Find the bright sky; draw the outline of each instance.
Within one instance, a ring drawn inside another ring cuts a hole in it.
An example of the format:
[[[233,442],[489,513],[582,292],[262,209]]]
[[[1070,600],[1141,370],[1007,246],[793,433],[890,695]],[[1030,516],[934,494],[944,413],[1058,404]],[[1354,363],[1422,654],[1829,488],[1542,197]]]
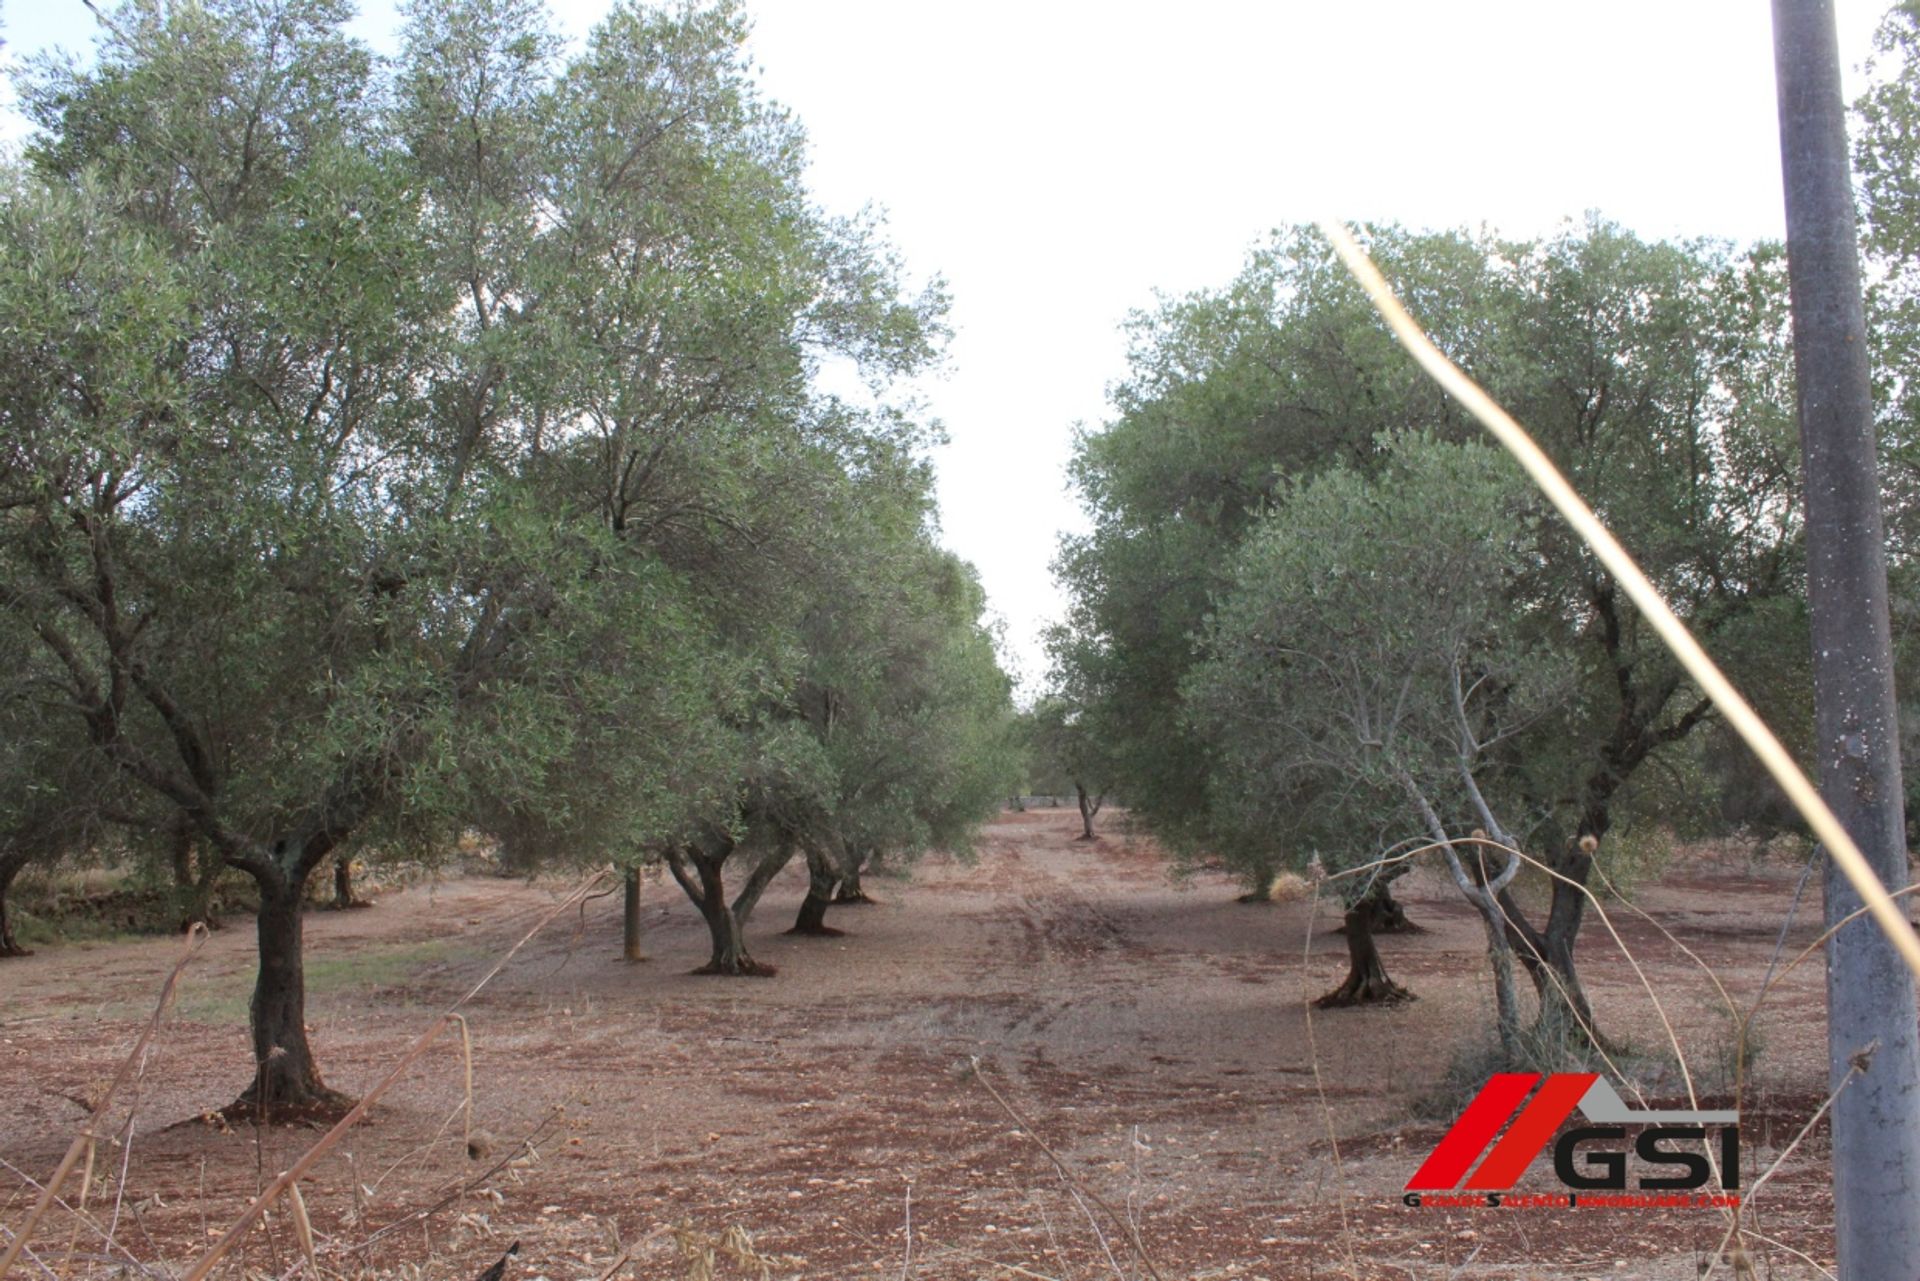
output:
[[[945,541],[978,566],[1030,694],[1046,675],[1038,635],[1062,604],[1048,567],[1059,534],[1083,525],[1064,478],[1074,424],[1103,421],[1106,386],[1125,372],[1119,322],[1163,293],[1223,284],[1269,228],[1324,215],[1536,233],[1593,208],[1650,236],[1780,237],[1783,225],[1768,7],[1757,0],[1615,0],[1603,6],[1528,0],[1182,0],[1178,3],[860,0],[748,0],[765,87],[804,121],[813,141],[813,189],[830,210],[880,205],[912,270],[948,280],[956,334],[946,372],[925,393],[952,440],[938,460]],[[15,56],[54,44],[87,49],[93,22],[79,0],[0,0],[0,31]],[[1835,0],[1842,54],[1855,87],[1884,3]],[[567,30],[580,35],[607,9],[606,0],[550,0]],[[391,0],[366,0],[360,27],[377,47],[391,49]]]

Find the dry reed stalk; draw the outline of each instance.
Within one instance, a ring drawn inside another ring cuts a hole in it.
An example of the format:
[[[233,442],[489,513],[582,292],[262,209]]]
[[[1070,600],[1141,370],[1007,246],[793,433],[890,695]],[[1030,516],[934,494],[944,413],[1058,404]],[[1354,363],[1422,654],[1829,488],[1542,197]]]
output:
[[[609,875],[604,869],[578,887],[556,907],[545,914],[480,980],[422,1032],[383,1078],[326,1133],[254,1199],[207,1252],[182,1276],[181,1281],[203,1281],[267,1208],[312,1168],[366,1113],[373,1103],[397,1082],[458,1016],[457,1011],[482,990],[545,927]]]
[[[147,1048],[156,1034],[166,1011],[171,1004],[181,975],[207,937],[205,927],[196,923],[189,931],[180,957],[165,980],[153,1011],[135,1044],[94,1106],[91,1114],[53,1174],[42,1187],[41,1193],[0,1259],[0,1280],[6,1276],[73,1169],[85,1157],[90,1174],[93,1151],[98,1138],[96,1131],[117,1092],[132,1075],[136,1063],[143,1062]]]
[[[985,1077],[978,1057],[971,1057],[971,1074],[1020,1129],[1023,1134],[1044,1153],[1073,1191],[1082,1193],[1108,1217],[1125,1235],[1137,1259],[1154,1281],[1164,1281],[1147,1252],[1137,1230],[1129,1220],[1119,1214],[1102,1198],[1078,1179],[1064,1161],[1039,1135],[1032,1125]]]

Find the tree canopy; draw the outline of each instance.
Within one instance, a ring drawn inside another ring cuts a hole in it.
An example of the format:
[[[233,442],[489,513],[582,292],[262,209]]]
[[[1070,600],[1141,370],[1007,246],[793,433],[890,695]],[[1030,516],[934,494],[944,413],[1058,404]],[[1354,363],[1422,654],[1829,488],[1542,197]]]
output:
[[[845,839],[909,847],[956,839],[980,816],[1006,695],[970,572],[936,549],[923,451],[932,439],[889,388],[938,357],[944,302],[938,283],[914,290],[872,219],[829,216],[804,189],[804,135],[753,83],[737,5],[661,12],[620,4],[568,60],[545,14],[526,0],[420,0],[407,8],[401,57],[383,64],[343,31],[351,10],[336,0],[178,5],[129,0],[104,20],[92,64],[42,59],[21,86],[37,132],[0,203],[0,649],[22,656],[17,694],[58,708],[85,787],[62,789],[67,806],[136,836],[182,830],[257,885],[262,966],[253,1006],[256,1079],[241,1101],[262,1109],[331,1105],[305,1037],[299,898],[316,865],[346,847],[433,853],[473,828],[499,838],[512,859],[634,859],[736,839],[794,796],[821,804]],[[823,617],[849,607],[880,668],[845,678],[864,687],[864,734],[916,745],[907,778],[885,779],[809,721],[808,691],[836,684]],[[857,370],[868,393],[855,401],[823,394],[814,375],[830,360]],[[849,599],[864,564],[896,567],[865,607]],[[32,771],[8,755],[10,792]]]
[[[1292,669],[1265,666],[1262,618],[1297,625],[1336,597],[1296,597],[1321,566],[1351,559],[1358,579],[1407,567],[1380,563],[1366,534],[1376,529],[1439,582],[1487,551],[1487,512],[1471,505],[1483,480],[1406,472],[1416,457],[1435,467],[1479,433],[1401,351],[1315,232],[1277,232],[1227,287],[1170,300],[1132,320],[1131,375],[1114,391],[1112,420],[1080,438],[1073,471],[1094,529],[1063,544],[1057,567],[1071,595],[1069,620],[1051,638],[1060,690],[1105,737],[1132,810],[1179,852],[1223,854],[1261,888],[1277,867],[1337,840],[1355,847],[1332,861],[1354,860],[1428,828],[1405,807],[1405,786],[1381,787],[1385,757],[1343,733],[1351,775],[1335,797],[1288,786],[1331,741],[1301,737],[1319,719]],[[1443,350],[1523,420],[1706,641],[1737,668],[1790,737],[1804,736],[1803,599],[1797,466],[1780,253],[1770,246],[1739,253],[1717,242],[1651,243],[1595,216],[1538,241],[1369,227],[1369,251]],[[1603,838],[1649,776],[1641,767],[1711,721],[1710,706],[1620,599],[1614,582],[1558,522],[1538,522],[1484,597],[1452,602],[1436,592],[1339,596],[1344,647],[1375,656],[1378,681],[1409,672],[1411,637],[1438,644],[1458,607],[1553,661],[1565,706],[1512,773],[1505,823],[1561,872],[1566,896],[1588,875],[1581,837]],[[1372,724],[1379,688],[1343,685],[1328,671],[1310,688]],[[1522,687],[1464,664],[1460,674],[1494,708],[1507,707]],[[1346,523],[1326,515],[1326,537],[1292,541],[1277,532],[1306,512],[1346,508]],[[1448,832],[1480,824],[1457,790],[1431,797]],[[1389,699],[1404,715],[1457,722],[1440,686],[1429,701]],[[1578,903],[1557,893],[1564,934],[1578,927]],[[1551,949],[1517,928],[1533,959]],[[1432,736],[1403,732],[1402,747]]]

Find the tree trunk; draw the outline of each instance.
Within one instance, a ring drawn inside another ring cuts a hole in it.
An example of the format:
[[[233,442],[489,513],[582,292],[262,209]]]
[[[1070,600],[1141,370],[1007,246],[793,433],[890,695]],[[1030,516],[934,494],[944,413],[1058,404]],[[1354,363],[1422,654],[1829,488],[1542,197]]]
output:
[[[821,937],[840,937],[845,932],[825,925],[825,917],[840,879],[839,870],[831,865],[825,851],[811,846],[807,850],[808,857],[809,887],[790,934]]]
[[[791,859],[798,847],[795,838],[789,834],[782,834],[774,849],[765,853],[733,900],[732,912],[740,927],[744,928],[764,890]]]
[[[1425,932],[1423,927],[1409,920],[1402,905],[1392,896],[1390,879],[1384,878],[1377,884],[1375,891],[1367,900],[1372,913],[1371,928],[1375,934],[1416,934]]]
[[[861,872],[872,856],[872,849],[858,850],[849,846],[845,851],[839,888],[834,898],[835,905],[866,905],[876,902],[865,894],[861,882]]]
[[[641,962],[647,960],[642,949],[641,908],[641,870],[637,867],[627,868],[624,877],[623,914],[623,959],[628,962]]]
[[[351,1105],[351,1100],[324,1085],[311,1054],[304,1014],[303,897],[306,875],[283,873],[272,877],[256,876],[260,899],[257,920],[259,969],[249,1011],[256,1072],[254,1081],[226,1111],[230,1119],[289,1120],[331,1116]]]
[[[333,872],[334,897],[331,906],[336,910],[370,907],[371,903],[367,900],[356,898],[352,889],[352,860],[346,853],[335,856]]]
[[[708,964],[695,970],[696,974],[743,976],[772,976],[776,969],[753,960],[746,948],[740,919],[724,893],[723,867],[736,845],[728,838],[720,852],[710,853],[691,846],[667,852],[669,870],[700,912],[709,929],[712,947]]]
[[[1091,796],[1083,784],[1076,780],[1075,785],[1079,809],[1083,822],[1083,834],[1077,839],[1090,841],[1096,839],[1092,821],[1103,804],[1104,796]]]
[[[1575,965],[1574,950],[1588,898],[1582,891],[1590,875],[1596,842],[1589,834],[1549,864],[1564,880],[1555,878],[1545,932],[1535,929],[1506,889],[1501,891],[1498,900],[1508,920],[1507,939],[1533,982],[1539,1002],[1536,1028],[1580,1043],[1608,1048],[1609,1044],[1600,1034]]]
[[[1404,908],[1391,894],[1391,878],[1382,876],[1360,903],[1369,913],[1368,927],[1373,934],[1424,934],[1425,928],[1407,919]],[[1343,934],[1347,933],[1348,928],[1344,923],[1334,932]]]
[[[32,955],[31,951],[20,946],[13,932],[11,919],[7,906],[7,896],[17,875],[31,859],[22,851],[0,855],[0,958]]]
[[[183,894],[192,890],[196,881],[193,874],[192,857],[194,843],[192,829],[185,821],[175,824],[170,845],[170,861],[175,889]]]
[[[1512,951],[1496,925],[1489,923],[1487,931],[1489,938],[1489,958],[1494,977],[1496,1000],[1496,1030],[1503,1053],[1509,1063],[1519,1066],[1518,1056],[1519,1007],[1513,972]]]
[[[699,974],[768,977],[776,973],[775,968],[755,961],[747,951],[741,926],[723,898],[716,903],[702,904],[702,912],[710,932],[712,948],[709,963],[694,972]]]
[[[1806,498],[1807,562],[1815,702],[1815,745],[1822,795],[1884,886],[1908,881],[1880,489],[1839,58],[1831,0],[1774,0],[1773,11],[1796,381]],[[1827,945],[1828,1028],[1837,1274],[1844,1281],[1920,1277],[1920,1032],[1914,978],[1876,922],[1862,918],[1838,929]],[[1860,907],[1863,900],[1831,860],[1825,874],[1825,914],[1829,929]]]
[[[1476,845],[1474,863],[1478,876],[1469,873],[1464,867],[1443,824],[1413,777],[1402,772],[1399,781],[1441,852],[1457,888],[1481,916],[1488,941],[1489,962],[1493,973],[1496,1001],[1496,1028],[1503,1055],[1509,1063],[1518,1064],[1519,1005],[1513,977],[1512,950],[1507,940],[1505,919],[1498,897],[1517,874],[1521,863],[1516,855],[1509,854],[1505,868],[1488,878],[1482,848]]]
[[[1266,905],[1272,903],[1271,890],[1278,869],[1262,857],[1245,869],[1244,873],[1251,882],[1252,887],[1236,897],[1235,902],[1242,904]]]
[[[1374,941],[1373,923],[1375,911],[1365,899],[1346,910],[1344,927],[1349,951],[1350,973],[1338,988],[1313,1002],[1318,1008],[1334,1008],[1365,1004],[1394,1003],[1413,999],[1413,994],[1395,983],[1388,977]]]

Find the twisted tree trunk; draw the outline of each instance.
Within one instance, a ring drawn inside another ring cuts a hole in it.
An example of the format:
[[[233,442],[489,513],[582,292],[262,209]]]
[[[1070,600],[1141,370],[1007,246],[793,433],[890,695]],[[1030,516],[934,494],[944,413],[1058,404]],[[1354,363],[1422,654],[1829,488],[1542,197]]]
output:
[[[1083,823],[1083,833],[1077,840],[1097,840],[1092,821],[1104,803],[1104,795],[1091,795],[1083,783],[1076,779],[1074,784],[1076,791],[1079,809]]]
[[[1413,994],[1392,981],[1388,976],[1374,941],[1373,923],[1375,911],[1366,898],[1346,910],[1344,930],[1349,950],[1350,970],[1346,980],[1335,990],[1317,999],[1314,1003],[1319,1008],[1336,1008],[1356,1005],[1392,1003],[1413,999]]]
[[[1536,929],[1506,889],[1497,898],[1508,922],[1508,941],[1534,984],[1538,1000],[1537,1027],[1585,1044],[1607,1048],[1609,1043],[1598,1032],[1591,1007],[1575,965],[1574,950],[1587,902],[1585,890],[1598,842],[1588,834],[1550,863],[1555,873],[1545,931]]]
[[[331,906],[334,910],[371,907],[371,901],[355,897],[352,887],[352,860],[346,853],[336,856],[333,869],[333,886],[334,894]]]
[[[197,844],[194,827],[183,818],[175,825],[171,834],[170,858],[180,919],[179,929],[183,932],[198,924],[212,930],[219,928],[218,918],[210,911],[213,889],[224,867],[223,861],[215,857],[196,858]]]
[[[866,905],[875,902],[863,891],[860,874],[875,853],[871,847],[855,847],[849,846],[844,849],[844,857],[842,861],[840,885],[834,899],[835,905]]]
[[[1403,906],[1391,894],[1392,875],[1382,874],[1360,903],[1369,911],[1368,927],[1373,934],[1417,934],[1425,932],[1424,928],[1408,919]],[[1334,932],[1344,934],[1349,930],[1344,923]]]
[[[725,895],[724,865],[738,847],[731,837],[718,837],[710,850],[692,844],[667,851],[668,868],[699,911],[709,928],[712,947],[709,963],[693,972],[700,974],[771,977],[777,968],[753,960],[746,946],[743,929],[766,886],[793,856],[794,841],[783,837],[774,849],[765,854],[731,904]]]
[[[823,848],[810,843],[806,847],[809,878],[808,892],[800,907],[795,923],[789,934],[820,937],[840,937],[844,931],[825,925],[825,917],[841,878],[840,871]]]

